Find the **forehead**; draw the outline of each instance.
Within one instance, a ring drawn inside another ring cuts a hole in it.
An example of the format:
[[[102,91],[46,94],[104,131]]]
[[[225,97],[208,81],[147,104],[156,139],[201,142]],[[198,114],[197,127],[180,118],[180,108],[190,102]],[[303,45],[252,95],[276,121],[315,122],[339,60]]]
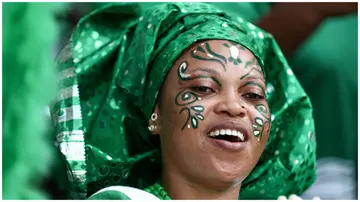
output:
[[[251,51],[239,44],[224,40],[208,40],[206,41],[198,42],[194,44],[185,51],[182,55],[181,60],[183,61],[185,60],[189,65],[189,72],[194,71],[199,68],[202,69],[206,68],[221,73],[220,75],[225,76],[235,76],[240,77],[249,72],[249,70],[256,68],[257,71],[251,71],[250,73],[254,76],[264,79],[264,77],[260,66],[256,58]]]

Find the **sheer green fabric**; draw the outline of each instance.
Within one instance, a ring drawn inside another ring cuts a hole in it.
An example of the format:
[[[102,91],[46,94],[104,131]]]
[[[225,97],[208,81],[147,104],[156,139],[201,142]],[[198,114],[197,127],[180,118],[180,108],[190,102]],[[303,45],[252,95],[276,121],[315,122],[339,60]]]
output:
[[[81,20],[73,34],[71,42],[58,57],[61,80],[60,85],[63,90],[59,99],[52,108],[54,121],[59,134],[58,138],[61,150],[67,158],[72,174],[71,179],[75,187],[70,190],[73,198],[84,198],[105,187],[116,185],[125,185],[143,189],[152,186],[161,178],[161,163],[159,142],[147,129],[147,123],[155,103],[160,87],[172,65],[185,49],[197,41],[208,39],[224,39],[240,44],[249,49],[257,58],[266,75],[268,101],[272,114],[272,127],[266,148],[256,167],[242,184],[240,199],[275,199],[280,195],[294,193],[298,194],[311,185],[315,177],[315,152],[316,146],[311,102],[296,79],[272,36],[240,18],[229,15],[215,7],[204,3],[168,3],[149,8],[143,12],[137,4],[122,4],[110,5],[95,11]]]
[[[51,172],[51,165],[56,161],[52,144],[52,138],[49,134],[49,122],[45,109],[48,104],[55,96],[55,75],[53,59],[51,50],[58,36],[61,27],[55,18],[55,14],[63,11],[66,4],[60,3],[7,2],[2,2],[2,97],[2,183],[2,200],[31,200],[48,199],[49,197],[41,185]]]

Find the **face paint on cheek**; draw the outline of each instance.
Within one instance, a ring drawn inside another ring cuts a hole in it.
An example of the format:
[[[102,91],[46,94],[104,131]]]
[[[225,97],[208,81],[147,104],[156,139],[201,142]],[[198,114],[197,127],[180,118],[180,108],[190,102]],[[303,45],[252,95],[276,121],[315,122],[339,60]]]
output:
[[[175,97],[175,104],[178,106],[184,107],[180,110],[180,115],[184,112],[188,113],[187,114],[187,118],[181,130],[183,130],[187,125],[189,129],[191,125],[194,129],[198,128],[198,120],[204,120],[204,116],[202,114],[203,110],[204,112],[204,107],[201,105],[188,106],[199,100],[200,100],[200,98],[196,93],[188,91],[187,89],[182,89]],[[181,63],[178,69],[178,76],[180,80],[184,81],[191,80],[190,76],[192,75],[186,73],[187,68],[189,64],[185,61],[185,62]]]
[[[264,104],[259,104],[254,106],[256,110],[260,113],[261,117],[255,117],[253,125],[253,130],[255,138],[256,137],[258,137],[258,141],[260,141],[262,137],[265,132],[269,132],[267,131],[269,130],[265,131],[266,124],[270,126],[270,112],[266,107]]]

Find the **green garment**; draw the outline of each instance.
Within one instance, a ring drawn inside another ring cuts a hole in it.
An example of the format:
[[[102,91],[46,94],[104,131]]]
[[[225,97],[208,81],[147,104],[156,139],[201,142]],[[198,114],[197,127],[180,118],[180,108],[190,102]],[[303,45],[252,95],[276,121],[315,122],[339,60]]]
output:
[[[312,101],[314,109],[314,116],[318,142],[317,151],[317,157],[323,157],[332,156],[349,159],[357,163],[357,150],[358,134],[357,129],[358,125],[357,112],[357,107],[358,103],[357,96],[358,86],[357,82],[358,72],[358,36],[357,29],[358,19],[357,15],[349,15],[347,16],[327,19],[294,54],[289,61],[290,64],[302,85]]]
[[[172,3],[155,6],[144,11],[135,4],[118,4],[110,5],[93,12],[81,20],[73,34],[69,44],[58,57],[59,67],[61,78],[60,85],[62,89],[60,97],[52,108],[54,123],[57,130],[60,148],[70,165],[71,178],[74,188],[70,190],[73,198],[84,198],[105,187],[116,185],[130,186],[142,189],[152,186],[161,178],[161,163],[159,143],[154,141],[147,127],[161,85],[173,64],[185,49],[194,43],[206,39],[221,39],[228,40],[248,48],[256,57],[266,76],[267,97],[271,112],[272,126],[266,148],[257,165],[248,177],[243,181],[240,195],[241,199],[276,199],[279,195],[300,194],[310,186],[315,178],[315,151],[316,147],[311,102],[297,80],[272,36],[239,17],[227,14],[215,7],[202,3]]]
[[[331,156],[350,159],[357,163],[357,125],[358,121],[357,116],[357,106],[358,102],[357,98],[358,56],[358,18],[357,14],[353,14],[340,17],[334,17],[326,19],[294,53],[289,59],[289,63],[292,69],[310,98],[312,102],[314,110],[314,115],[317,137],[317,157],[327,157]],[[214,3],[225,10],[238,15],[251,22],[257,22],[265,15],[271,11],[271,6],[267,3],[242,3]]]

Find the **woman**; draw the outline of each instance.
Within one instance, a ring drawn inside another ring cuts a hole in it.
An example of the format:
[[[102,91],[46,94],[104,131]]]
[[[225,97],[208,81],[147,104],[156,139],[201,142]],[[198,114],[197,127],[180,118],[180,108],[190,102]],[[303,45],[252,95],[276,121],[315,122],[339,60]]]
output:
[[[102,189],[116,185],[124,185],[146,190],[161,199],[274,199],[281,195],[303,192],[313,181],[315,173],[315,146],[311,103],[292,73],[278,47],[271,36],[240,18],[232,18],[216,8],[204,3],[170,3],[152,7],[143,12],[135,4],[109,5],[92,13],[81,20],[73,34],[70,45],[65,48],[59,57],[62,93],[59,100],[52,108],[61,150],[68,160],[74,186],[69,190],[73,198],[85,198]]]

